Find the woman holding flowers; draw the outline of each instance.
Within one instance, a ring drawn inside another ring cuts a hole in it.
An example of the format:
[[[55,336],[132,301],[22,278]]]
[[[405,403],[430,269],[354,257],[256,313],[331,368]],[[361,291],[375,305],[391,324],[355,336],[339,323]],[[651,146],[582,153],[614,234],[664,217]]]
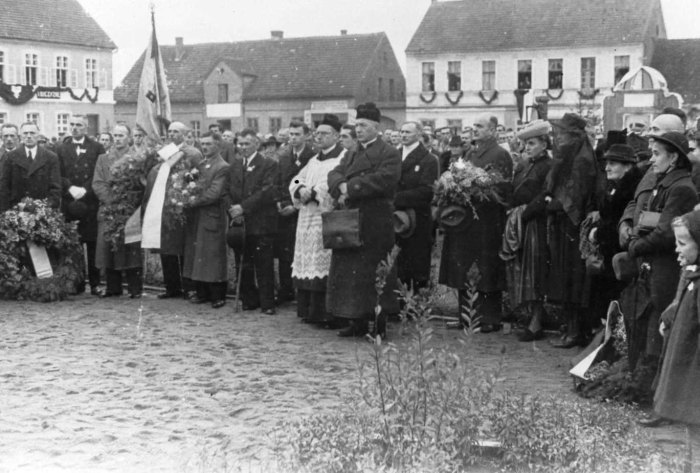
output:
[[[131,132],[128,126],[120,124],[113,129],[114,144],[109,152],[98,157],[93,180],[93,189],[99,200],[98,225],[98,237],[96,253],[96,266],[106,270],[106,292],[100,297],[122,296],[122,271],[125,272],[131,298],[141,297],[142,289],[142,264],[140,243],[125,244],[123,237],[123,226],[119,236],[110,237],[108,234],[110,225],[119,206],[129,206],[128,199],[139,192],[139,184],[129,177],[138,166],[136,152],[128,146]],[[115,194],[114,189],[118,186],[124,189],[124,193]],[[108,207],[113,211],[108,211]]]

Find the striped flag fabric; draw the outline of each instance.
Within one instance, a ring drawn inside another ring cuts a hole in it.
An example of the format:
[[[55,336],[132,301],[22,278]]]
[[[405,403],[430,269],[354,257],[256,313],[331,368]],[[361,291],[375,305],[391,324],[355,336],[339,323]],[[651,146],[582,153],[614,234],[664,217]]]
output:
[[[161,135],[167,134],[167,129],[172,119],[170,100],[165,71],[156,34],[154,10],[151,12],[152,34],[144,59],[138,94],[136,125],[143,129],[148,138],[157,143],[161,141]]]

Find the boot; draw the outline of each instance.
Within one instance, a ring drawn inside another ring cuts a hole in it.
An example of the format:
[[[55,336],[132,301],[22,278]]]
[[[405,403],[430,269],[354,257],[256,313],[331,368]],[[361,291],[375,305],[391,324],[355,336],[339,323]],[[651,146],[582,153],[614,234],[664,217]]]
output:
[[[566,349],[583,345],[584,341],[581,331],[581,323],[580,308],[569,307],[567,311],[568,316],[567,325],[567,335],[560,340],[552,342],[552,346],[556,348],[562,348]]]
[[[538,340],[544,337],[542,322],[544,318],[544,313],[545,313],[543,305],[541,301],[537,301],[533,303],[532,310],[532,316],[529,325],[521,335],[519,335],[518,340],[522,342],[528,342]]]

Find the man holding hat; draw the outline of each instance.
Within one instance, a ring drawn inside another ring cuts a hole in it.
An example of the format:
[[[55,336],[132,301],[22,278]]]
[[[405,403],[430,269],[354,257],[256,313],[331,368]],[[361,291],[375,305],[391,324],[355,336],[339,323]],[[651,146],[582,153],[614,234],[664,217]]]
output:
[[[320,152],[310,160],[304,168],[292,179],[288,190],[295,207],[299,209],[292,275],[297,295],[297,315],[306,323],[331,324],[334,318],[326,311],[326,294],[332,251],[324,248],[322,233],[322,213],[331,211],[333,207],[333,200],[328,192],[328,173],[336,167],[345,154],[344,148],[338,144],[339,135],[342,125],[337,116],[332,114],[326,114],[316,130],[315,139]]]
[[[291,121],[289,128],[290,145],[280,154],[277,179],[277,186],[278,192],[276,202],[279,217],[277,233],[275,243],[275,256],[279,261],[279,274],[280,286],[276,301],[277,305],[294,299],[295,295],[292,277],[292,262],[294,258],[296,232],[298,216],[298,210],[294,207],[289,192],[289,187],[292,180],[315,154],[314,150],[307,140],[310,130],[306,123],[298,121]]]
[[[60,162],[62,187],[63,192],[62,201],[62,209],[67,221],[78,221],[78,231],[82,242],[86,247],[87,251],[88,269],[87,273],[92,295],[98,296],[103,292],[99,289],[100,281],[100,271],[95,264],[95,257],[97,237],[97,215],[99,207],[99,201],[92,188],[92,182],[98,157],[106,152],[104,147],[87,136],[87,118],[82,115],[72,115],[69,120],[71,137],[63,142],[57,147],[56,152]]]
[[[333,316],[350,321],[349,325],[337,334],[342,337],[361,336],[368,332],[369,321],[375,319],[376,294],[375,285],[376,269],[379,263],[387,258],[395,243],[392,215],[394,210],[394,200],[401,174],[401,156],[398,150],[385,142],[379,136],[380,110],[371,102],[357,106],[356,130],[358,146],[343,157],[339,165],[328,174],[329,193],[342,206],[351,209],[359,209],[361,214],[360,231],[362,246],[357,248],[333,249],[328,285],[327,308]],[[395,275],[390,275],[380,298],[382,310],[375,332],[379,334],[385,334],[385,318],[387,314],[398,312],[398,302],[395,292]]]
[[[506,219],[506,209],[501,203],[490,201],[474,202],[479,219],[469,216],[446,232],[442,251],[439,282],[459,290],[459,303],[460,311],[467,305],[465,285],[469,282],[468,274],[473,264],[476,264],[480,274],[480,278],[477,288],[479,295],[476,304],[477,313],[481,318],[481,333],[487,333],[501,329],[501,307],[502,291],[505,287],[505,263],[499,256]],[[508,151],[498,145],[497,134],[498,118],[489,114],[482,114],[477,117],[474,123],[474,146],[465,159],[477,167],[497,171],[510,184],[513,168],[513,162]],[[471,216],[471,208],[467,209]]]
[[[402,146],[398,149],[402,156],[401,175],[394,203],[396,209],[395,216],[399,215],[397,234],[397,243],[401,250],[397,259],[398,275],[401,282],[416,291],[427,286],[430,279],[432,240],[432,231],[431,204],[433,196],[433,186],[438,177],[438,164],[436,158],[423,145],[419,139],[422,134],[422,125],[417,122],[407,122],[400,129]]]

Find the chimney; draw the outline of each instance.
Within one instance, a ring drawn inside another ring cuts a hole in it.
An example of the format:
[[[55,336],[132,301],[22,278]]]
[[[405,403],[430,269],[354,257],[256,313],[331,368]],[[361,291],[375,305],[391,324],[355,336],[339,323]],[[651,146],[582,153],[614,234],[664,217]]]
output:
[[[175,38],[176,54],[176,61],[178,61],[182,58],[184,51],[184,44],[183,37],[177,37]]]
[[[281,30],[272,30],[271,33],[271,38],[280,40],[283,39],[283,31]]]
[[[342,29],[341,31],[340,29],[340,34],[341,36],[345,36],[347,35],[347,31],[346,29]]]

